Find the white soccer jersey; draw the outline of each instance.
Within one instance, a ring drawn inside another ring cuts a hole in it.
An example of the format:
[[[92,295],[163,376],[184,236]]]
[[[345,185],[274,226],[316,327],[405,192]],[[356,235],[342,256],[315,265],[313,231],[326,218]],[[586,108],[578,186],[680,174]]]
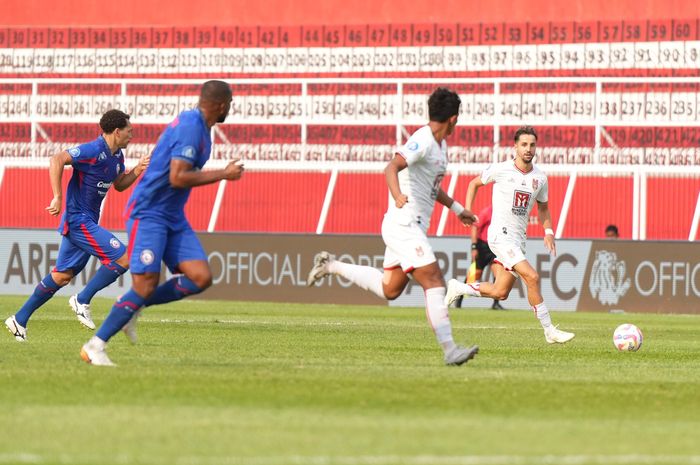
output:
[[[399,172],[398,176],[401,192],[408,197],[408,203],[399,209],[395,204],[394,199],[390,196],[388,209],[386,215],[388,219],[404,225],[414,222],[424,231],[428,230],[436,198],[441,187],[442,180],[446,171],[447,161],[447,145],[444,139],[439,146],[430,127],[426,125],[415,132],[403,146],[396,152],[405,158],[408,166]]]
[[[492,207],[492,217],[488,232],[488,239],[490,244],[497,236],[499,239],[521,243],[526,240],[526,232],[529,220],[529,216],[536,202],[548,202],[548,184],[546,175],[535,166],[528,172],[524,172],[516,167],[514,160],[489,165],[480,176],[484,185],[493,182]]]

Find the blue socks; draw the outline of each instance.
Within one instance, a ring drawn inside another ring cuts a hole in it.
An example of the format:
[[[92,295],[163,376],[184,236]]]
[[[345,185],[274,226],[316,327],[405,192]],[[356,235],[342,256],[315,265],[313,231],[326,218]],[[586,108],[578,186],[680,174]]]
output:
[[[145,300],[131,288],[130,290],[118,299],[113,306],[109,314],[98,330],[96,336],[103,341],[107,342],[112,336],[120,331],[127,322],[131,319],[135,312],[141,308],[144,304]]]
[[[111,262],[100,267],[99,269],[83,290],[77,295],[77,301],[82,304],[88,304],[97,292],[111,284],[128,270],[115,262]]]
[[[153,294],[146,300],[145,305],[147,306],[161,304],[173,301],[179,300],[190,295],[198,294],[204,290],[199,288],[195,283],[182,274],[181,276],[175,277],[157,287]]]
[[[36,287],[33,293],[21,308],[15,315],[16,321],[22,326],[26,327],[27,323],[34,311],[40,307],[45,303],[52,298],[56,291],[58,291],[61,287],[55,282],[49,273]]]

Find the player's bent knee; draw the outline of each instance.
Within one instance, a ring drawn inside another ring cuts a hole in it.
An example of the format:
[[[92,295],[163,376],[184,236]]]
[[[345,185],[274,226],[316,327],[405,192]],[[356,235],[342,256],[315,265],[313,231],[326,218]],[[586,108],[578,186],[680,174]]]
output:
[[[392,290],[388,291],[384,288],[384,294],[387,300],[392,301],[396,299],[401,295],[402,291],[396,291]]]
[[[497,300],[505,300],[509,297],[510,290],[504,289],[496,289],[494,290],[494,294],[492,297]]]
[[[213,278],[211,273],[202,273],[189,279],[202,291],[210,287],[213,283]]]
[[[73,273],[51,272],[51,277],[58,286],[63,287],[69,284],[73,277]]]
[[[538,285],[540,281],[540,277],[538,273],[535,272],[533,273],[522,276],[523,280],[529,285]]]

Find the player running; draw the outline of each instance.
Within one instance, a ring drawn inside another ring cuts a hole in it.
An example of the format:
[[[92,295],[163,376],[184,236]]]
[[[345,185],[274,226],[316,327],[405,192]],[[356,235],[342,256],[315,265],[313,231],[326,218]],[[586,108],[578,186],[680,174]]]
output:
[[[515,159],[491,165],[479,176],[475,177],[469,184],[466,199],[466,208],[470,209],[478,189],[487,184],[493,182],[492,204],[493,208],[491,223],[488,232],[488,245],[497,258],[491,263],[496,282],[462,283],[454,279],[449,280],[445,302],[449,306],[461,295],[485,297],[501,300],[507,299],[518,275],[526,282],[528,300],[543,327],[546,343],[566,343],[575,337],[574,333],[562,331],[553,325],[541,293],[539,275],[525,257],[526,231],[530,213],[536,200],[538,207],[538,215],[545,232],[544,243],[547,250],[556,256],[556,249],[550,213],[548,206],[548,184],[546,175],[533,164],[536,148],[537,135],[533,127],[525,126],[515,131]]]
[[[416,131],[384,169],[388,187],[394,202],[390,202],[382,224],[382,236],[386,245],[383,274],[375,268],[345,263],[333,259],[327,251],[317,254],[306,284],[310,286],[329,274],[337,274],[384,299],[392,300],[398,298],[408,283],[410,273],[425,291],[426,312],[429,322],[444,353],[444,360],[447,365],[461,365],[474,357],[478,352],[478,346],[465,348],[455,344],[447,307],[444,302],[445,292],[445,282],[435,256],[426,236],[433,210],[436,201],[451,209],[465,225],[471,225],[475,219],[474,215],[445,193],[440,186],[447,167],[447,145],[445,139],[453,133],[458,117],[461,101],[456,93],[445,88],[437,88],[428,99],[429,123]]]
[[[81,349],[81,357],[87,362],[96,365],[114,366],[105,351],[107,341],[130,321],[141,307],[174,301],[202,292],[212,284],[212,276],[205,252],[185,216],[184,209],[192,187],[214,183],[224,180],[237,180],[242,176],[243,168],[239,161],[232,161],[224,169],[201,171],[210,156],[211,146],[210,130],[215,124],[224,122],[231,106],[232,94],[230,86],[223,81],[211,80],[202,85],[197,109],[182,112],[165,130],[153,150],[151,166],[133,193],[127,205],[128,212],[129,254],[133,285],[131,289],[118,299],[98,331]],[[162,261],[172,272],[183,273],[158,286]],[[133,334],[133,329],[126,326],[127,330]]]
[[[70,296],[69,303],[81,324],[90,329],[96,329],[91,317],[90,302],[95,294],[115,281],[128,270],[128,259],[125,246],[111,233],[98,225],[101,205],[109,188],[113,185],[117,191],[123,191],[132,185],[149,164],[150,155],[142,156],[134,169],[126,174],[122,149],[126,148],[132,137],[132,127],[129,120],[130,116],[118,110],[113,109],[106,112],[101,118],[99,123],[103,133],[95,140],[61,152],[51,157],[49,164],[49,176],[54,197],[46,209],[52,216],[58,216],[62,209],[62,177],[65,165],[72,165],[73,173],[66,192],[66,209],[61,219],[59,231],[63,236],[54,270],[43,278],[30,297],[16,314],[7,318],[4,323],[18,341],[26,341],[28,321],[33,313],[84,269],[91,255],[97,257],[102,265],[80,294]]]

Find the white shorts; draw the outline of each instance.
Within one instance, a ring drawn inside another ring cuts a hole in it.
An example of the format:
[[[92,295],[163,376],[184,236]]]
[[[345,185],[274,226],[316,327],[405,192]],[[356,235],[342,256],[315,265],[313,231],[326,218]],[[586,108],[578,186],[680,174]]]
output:
[[[425,233],[416,223],[412,222],[407,225],[397,224],[396,222],[389,220],[385,217],[382,226],[382,237],[386,246],[383,265],[384,269],[392,269],[400,266],[404,272],[408,273],[416,269],[436,262],[436,258]]]
[[[497,236],[494,238],[489,237],[489,247],[496,257],[493,262],[501,264],[505,270],[510,272],[516,277],[520,276],[513,270],[516,264],[525,260],[525,242],[521,243],[513,241],[504,240],[503,236]]]

